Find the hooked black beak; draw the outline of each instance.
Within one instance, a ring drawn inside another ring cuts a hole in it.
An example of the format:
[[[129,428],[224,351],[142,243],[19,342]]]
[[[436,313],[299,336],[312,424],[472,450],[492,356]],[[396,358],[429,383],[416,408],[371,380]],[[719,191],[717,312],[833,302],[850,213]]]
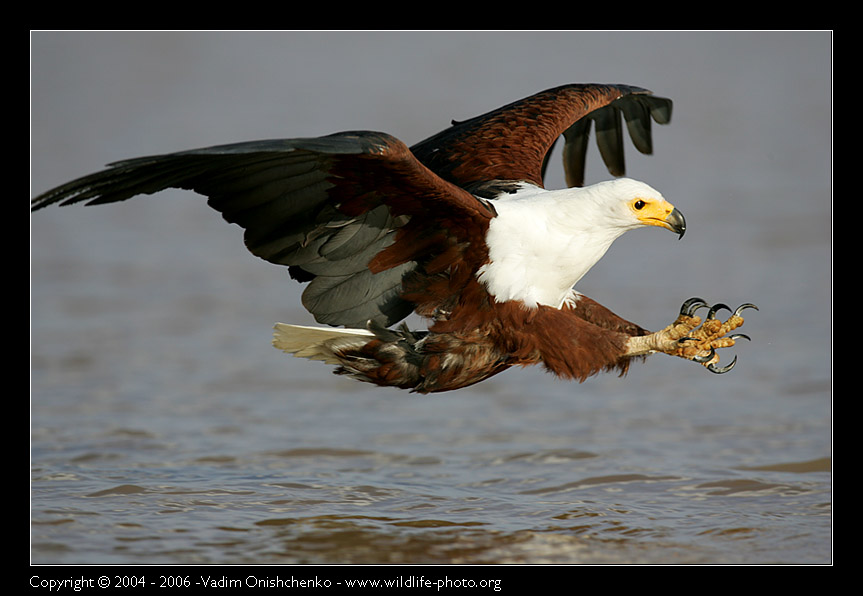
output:
[[[667,217],[665,222],[670,230],[678,234],[679,239],[684,236],[686,229],[686,222],[682,213],[675,207]]]

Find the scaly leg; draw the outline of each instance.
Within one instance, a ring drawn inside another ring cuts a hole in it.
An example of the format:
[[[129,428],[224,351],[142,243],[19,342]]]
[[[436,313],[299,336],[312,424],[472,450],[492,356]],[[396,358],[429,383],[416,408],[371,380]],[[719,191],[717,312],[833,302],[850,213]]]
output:
[[[744,320],[740,313],[749,307],[758,310],[754,304],[748,303],[739,306],[725,322],[716,318],[716,313],[722,309],[731,310],[726,304],[717,304],[711,307],[702,298],[691,298],[682,305],[679,316],[673,323],[661,331],[646,335],[629,339],[625,356],[637,356],[660,352],[698,362],[714,373],[721,374],[730,371],[736,363],[736,357],[725,367],[717,367],[719,357],[715,350],[734,346],[737,339],[751,339],[743,334],[727,335],[741,326]],[[699,308],[710,308],[703,322],[695,313]]]

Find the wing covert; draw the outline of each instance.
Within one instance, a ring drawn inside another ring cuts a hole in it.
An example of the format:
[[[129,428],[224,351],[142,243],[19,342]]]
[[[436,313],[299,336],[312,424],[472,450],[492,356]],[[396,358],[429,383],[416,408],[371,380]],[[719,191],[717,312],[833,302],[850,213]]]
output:
[[[595,124],[597,143],[604,161],[612,175],[619,176],[625,173],[622,119],[636,147],[642,153],[652,152],[651,121],[663,124],[670,122],[672,103],[669,99],[653,96],[649,90],[623,85],[571,84],[547,90],[462,122],[454,121],[451,127],[411,147],[416,156],[431,169],[449,181],[467,188],[492,180],[524,180],[542,186],[548,154],[560,136],[565,136],[564,164],[568,186],[583,186],[585,161],[591,124]]]
[[[244,239],[250,252],[272,263],[288,266],[293,278],[309,282],[302,301],[320,323],[363,327],[369,319],[388,326],[410,314],[414,306],[400,297],[401,278],[415,267],[414,261],[436,253],[433,246],[424,254],[411,247],[396,245],[397,231],[413,218],[413,226],[429,225],[461,233],[446,222],[470,222],[474,217],[488,218],[482,203],[461,189],[444,182],[417,161],[403,143],[386,134],[361,131],[340,133],[320,138],[254,141],[121,161],[100,172],[80,178],[37,197],[32,203],[33,211],[52,204],[65,205],[82,202],[90,205],[122,201],[140,194],[151,194],[170,188],[188,189],[208,197],[208,204],[222,214],[225,220],[245,228]],[[386,249],[392,265],[370,270],[368,264]],[[393,257],[407,250],[407,256]]]

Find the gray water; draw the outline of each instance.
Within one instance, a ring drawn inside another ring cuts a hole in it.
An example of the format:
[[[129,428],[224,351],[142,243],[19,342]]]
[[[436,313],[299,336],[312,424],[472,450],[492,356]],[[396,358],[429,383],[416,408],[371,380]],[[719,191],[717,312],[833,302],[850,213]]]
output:
[[[646,327],[664,327],[690,295],[728,303],[755,302],[743,329],[754,341],[734,348],[740,362],[728,375],[714,376],[693,363],[658,355],[634,366],[627,377],[597,376],[581,384],[557,380],[538,369],[515,369],[469,389],[429,397],[369,386],[332,375],[327,366],[288,357],[269,346],[274,322],[312,323],[287,272],[251,257],[243,248],[241,229],[225,224],[197,195],[172,191],[114,206],[54,208],[31,216],[30,558],[33,564],[344,564],[423,563],[446,564],[827,564],[832,562],[831,115],[831,37],[829,33],[558,33],[270,33],[35,33],[32,37],[31,195],[122,158],[257,138],[318,135],[346,129],[384,129],[411,144],[459,120],[560,83],[594,81],[639,84],[676,100],[672,125],[655,129],[655,156],[628,155],[629,174],[652,184],[685,213],[690,228],[683,240],[657,230],[633,232],[620,239],[578,289]],[[594,150],[587,169],[592,182],[605,177]]]

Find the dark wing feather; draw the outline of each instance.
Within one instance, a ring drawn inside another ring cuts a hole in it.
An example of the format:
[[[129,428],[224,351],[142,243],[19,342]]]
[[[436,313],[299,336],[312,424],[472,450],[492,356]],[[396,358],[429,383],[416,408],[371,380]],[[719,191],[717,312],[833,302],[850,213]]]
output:
[[[451,127],[411,147],[412,152],[427,166],[447,180],[466,188],[473,188],[491,180],[524,180],[542,186],[548,155],[558,138],[565,136],[564,164],[568,186],[582,186],[584,182],[585,159],[591,123],[595,123],[597,143],[606,166],[613,175],[622,176],[625,171],[621,117],[625,122],[636,148],[643,153],[651,153],[651,120],[664,124],[670,121],[672,102],[668,99],[654,96],[645,89],[621,85],[571,84],[544,91],[466,121],[453,123]]]
[[[208,197],[208,203],[228,221],[244,227],[246,247],[254,254],[270,262],[288,266],[294,279],[310,282],[303,295],[303,303],[319,322],[361,328],[370,319],[387,326],[410,314],[414,305],[400,297],[402,278],[424,259],[432,260],[453,243],[445,239],[466,235],[473,224],[483,229],[491,213],[484,204],[465,191],[441,180],[416,160],[404,144],[386,134],[366,132],[348,132],[319,138],[261,141],[235,144],[117,162],[106,170],[70,182],[32,200],[33,211],[52,204],[99,204],[120,201],[170,188],[190,189]],[[414,229],[427,225],[446,233],[421,249],[398,240],[396,232],[412,220]],[[384,251],[388,257],[371,270],[368,264]]]
[[[409,149],[400,142],[382,133],[348,132],[318,138],[258,141],[121,161],[103,171],[65,184],[32,200],[33,211],[52,204],[110,203],[171,188],[189,189],[204,195],[226,220],[244,227],[246,245],[253,254],[273,263],[287,266],[292,277],[308,284],[302,301],[319,322],[353,327],[364,326],[369,319],[386,326],[402,319],[415,308],[427,316],[446,309],[485,259],[484,233],[493,208],[464,189],[481,195],[480,188],[486,182],[526,180],[541,185],[548,154],[561,134],[565,138],[564,161],[569,186],[581,186],[591,121],[595,122],[599,149],[612,175],[624,174],[621,114],[639,151],[651,152],[650,121],[669,122],[671,102],[636,87],[574,84],[551,89],[453,126]]]

